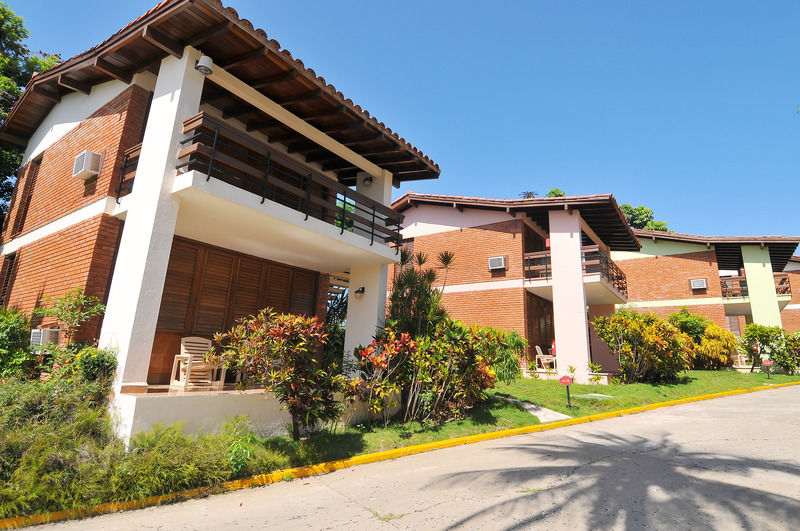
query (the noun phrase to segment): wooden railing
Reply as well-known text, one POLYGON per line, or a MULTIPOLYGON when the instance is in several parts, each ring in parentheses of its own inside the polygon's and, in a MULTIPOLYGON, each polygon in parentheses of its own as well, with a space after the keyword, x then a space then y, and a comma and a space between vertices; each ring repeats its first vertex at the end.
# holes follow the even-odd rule
MULTIPOLYGON (((749 296, 746 276, 733 276, 720 278, 722 293, 722 297, 727 298, 740 298, 749 296)), ((792 295, 791 287, 789 277, 787 273, 773 273, 776 294, 781 295, 792 295)))
MULTIPOLYGON (((341 232, 349 231, 370 239, 370 243, 392 243, 399 249, 402 215, 382 204, 281 153, 274 151, 264 143, 210 115, 201 112, 183 121, 183 133, 187 135, 178 154, 178 172, 195 170, 207 176, 207 180, 212 177, 260 196, 262 203, 268 199, 303 213, 306 219, 313 217, 336 226, 341 232)), ((140 146, 127 150, 119 195, 123 195, 135 172, 140 146)))
POLYGON ((132 189, 142 145, 140 143, 128 149, 123 154, 123 163, 121 169, 121 176, 117 191, 117 203, 121 197, 130 193, 132 189))
MULTIPOLYGON (((582 265, 584 274, 590 274, 599 273, 621 293, 627 297, 627 280, 624 272, 597 246, 582 246, 582 265)), ((550 251, 543 251, 523 254, 524 275, 526 279, 551 279, 552 273, 550 251)))

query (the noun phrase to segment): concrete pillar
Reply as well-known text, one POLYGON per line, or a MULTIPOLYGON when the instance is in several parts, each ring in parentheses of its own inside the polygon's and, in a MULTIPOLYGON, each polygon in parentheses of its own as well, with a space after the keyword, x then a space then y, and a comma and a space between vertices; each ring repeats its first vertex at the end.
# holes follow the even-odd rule
POLYGON ((118 349, 118 372, 114 391, 140 389, 146 386, 150 357, 179 206, 178 200, 171 193, 173 181, 176 174, 177 153, 180 147, 183 120, 198 112, 204 78, 193 66, 201 53, 188 46, 180 60, 168 55, 161 63, 146 127, 133 190, 127 200, 129 204, 109 294, 107 307, 99 342, 100 346, 118 349))
POLYGON ((757 245, 742 245, 741 250, 747 282, 752 317, 752 321, 757 324, 767 326, 783 326, 775 287, 775 283, 768 248, 757 245))
POLYGON ((569 365, 575 367, 575 383, 588 383, 588 363, 590 359, 588 325, 583 277, 581 246, 581 217, 577 211, 556 210, 549 212, 551 262, 552 268, 553 310, 554 328, 557 356, 558 375, 567 375, 569 365))
MULTIPOLYGON (((344 367, 349 369, 355 361, 354 351, 359 345, 366 346, 371 342, 378 328, 383 327, 385 323, 388 264, 374 264, 350 268, 350 284, 348 298, 348 309, 346 323, 344 353, 344 367), (363 293, 355 293, 363 287, 363 293)), ((391 205, 392 174, 384 170, 381 175, 370 176, 362 172, 357 175, 356 191, 384 205, 391 205), (372 182, 364 183, 366 177, 372 177, 372 182)))

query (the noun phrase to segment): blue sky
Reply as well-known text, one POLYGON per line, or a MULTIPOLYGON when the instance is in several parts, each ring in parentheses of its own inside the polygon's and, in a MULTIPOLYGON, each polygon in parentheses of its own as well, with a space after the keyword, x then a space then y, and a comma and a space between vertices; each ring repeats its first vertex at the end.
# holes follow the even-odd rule
MULTIPOLYGON (((230 5, 376 117, 433 158, 443 170, 439 181, 414 182, 394 192, 396 197, 406 191, 513 198, 526 189, 543 193, 556 186, 571 194, 613 193, 620 203, 645 204, 674 231, 718 235, 800 234, 798 161, 800 133, 800 70, 798 66, 800 2, 750 2, 704 1, 667 2, 611 1, 398 2, 226 0, 230 5)), ((156 4, 155 0, 94 1, 9 0, 9 6, 24 18, 31 33, 28 46, 71 56, 97 44, 156 4)))

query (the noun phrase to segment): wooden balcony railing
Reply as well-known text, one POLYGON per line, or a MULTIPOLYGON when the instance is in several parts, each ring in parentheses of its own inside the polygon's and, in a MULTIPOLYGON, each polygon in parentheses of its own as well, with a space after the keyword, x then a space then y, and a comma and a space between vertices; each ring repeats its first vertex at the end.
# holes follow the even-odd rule
MULTIPOLYGON (((722 291, 722 297, 727 298, 740 298, 749 296, 746 276, 733 276, 720 279, 722 291)), ((781 295, 790 295, 792 294, 788 273, 773 273, 774 278, 776 294, 781 295)))
MULTIPOLYGON (((599 273, 621 293, 627 297, 627 280, 624 272, 596 245, 582 247, 582 256, 583 274, 599 273)), ((526 279, 551 279, 552 273, 550 251, 543 251, 524 254, 524 274, 526 279)))
MULTIPOLYGON (((268 199, 303 213, 306 219, 312 217, 326 222, 339 228, 340 232, 349 231, 370 239, 370 243, 392 243, 399 249, 401 224, 404 217, 390 208, 333 180, 317 171, 271 149, 264 143, 210 115, 201 112, 183 121, 183 133, 187 135, 178 154, 178 172, 194 170, 237 187, 260 196, 262 203, 268 199)), ((123 175, 118 195, 124 195, 126 189, 130 191, 141 145, 126 151, 123 175)))
POLYGON ((130 193, 132 189, 142 145, 140 143, 128 149, 123 153, 123 163, 121 169, 121 176, 117 191, 117 202, 119 202, 119 198, 130 193))

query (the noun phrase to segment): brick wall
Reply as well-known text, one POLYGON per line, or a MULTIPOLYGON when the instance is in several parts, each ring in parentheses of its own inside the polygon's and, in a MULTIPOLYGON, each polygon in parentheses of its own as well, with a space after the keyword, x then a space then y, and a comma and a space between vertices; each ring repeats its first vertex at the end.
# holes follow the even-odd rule
MULTIPOLYGON (((800 331, 800 309, 784 309, 781 313, 782 324, 785 329, 792 332, 800 331)), ((786 272, 789 276, 790 283, 792 291, 792 297, 790 305, 796 305, 800 304, 800 270, 786 272)))
POLYGON ((524 337, 528 337, 525 322, 525 290, 521 288, 506 289, 475 291, 456 293, 447 293, 442 296, 442 303, 451 317, 462 321, 466 324, 475 324, 516 331, 524 337))
MULTIPOLYGON (((8 306, 15 306, 28 314, 34 309, 42 306, 48 296, 57 297, 76 287, 83 287, 86 293, 105 300, 122 225, 121 220, 102 214, 22 247, 16 254, 16 270, 10 290, 8 306)), ((92 339, 99 334, 99 319, 83 325, 80 339, 92 339)), ((51 318, 35 317, 32 323, 34 327, 48 327, 54 323, 51 318)))
MULTIPOLYGON (((447 274, 447 284, 450 285, 522 278, 522 258, 523 252, 522 223, 519 219, 509 221, 415 237, 412 244, 406 247, 413 248, 413 253, 422 252, 428 255, 427 267, 432 267, 439 273, 436 285, 440 286, 444 279, 444 272, 439 268, 436 256, 442 251, 450 251, 454 253, 455 258, 447 274), (491 272, 488 268, 488 258, 495 256, 507 256, 507 270, 491 272)), ((390 267, 390 286, 394 271, 394 267, 390 267)))
POLYGON ((18 220, 32 163, 23 168, 13 195, 11 212, 3 233, 3 241, 8 241, 13 236, 29 232, 108 195, 114 195, 120 179, 123 151, 140 142, 146 116, 149 94, 144 88, 133 85, 99 109, 43 152, 39 169, 32 191, 31 201, 21 230, 16 234, 11 233, 21 224, 18 220), (103 154, 100 175, 87 181, 71 178, 75 156, 86 149, 103 154))
POLYGON ((626 275, 630 302, 658 300, 689 299, 708 297, 721 297, 718 267, 714 250, 627 260, 616 262, 626 275), (705 278, 709 287, 705 290, 690 290, 689 280, 694 278, 705 278))

